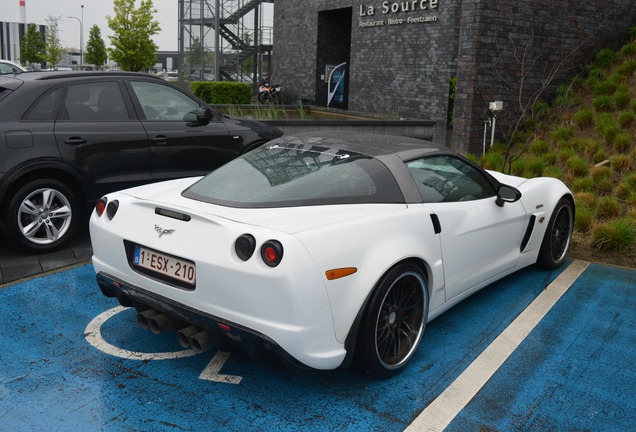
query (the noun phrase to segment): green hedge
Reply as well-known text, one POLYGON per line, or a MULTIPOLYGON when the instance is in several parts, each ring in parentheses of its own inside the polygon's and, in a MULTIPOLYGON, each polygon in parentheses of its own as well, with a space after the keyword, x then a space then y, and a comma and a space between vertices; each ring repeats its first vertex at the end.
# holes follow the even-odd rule
POLYGON ((210 104, 249 104, 252 96, 252 88, 250 84, 244 83, 226 81, 220 82, 204 81, 202 82, 193 82, 191 85, 191 92, 198 97, 210 104))

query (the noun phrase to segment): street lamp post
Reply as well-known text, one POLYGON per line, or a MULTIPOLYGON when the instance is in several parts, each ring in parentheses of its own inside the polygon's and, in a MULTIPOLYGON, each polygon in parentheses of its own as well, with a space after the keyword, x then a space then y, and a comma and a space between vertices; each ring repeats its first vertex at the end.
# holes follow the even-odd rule
POLYGON ((81 5, 81 19, 73 16, 68 16, 68 18, 74 19, 78 21, 80 26, 80 65, 81 67, 84 63, 84 50, 83 45, 84 47, 83 38, 83 15, 84 5, 81 5))

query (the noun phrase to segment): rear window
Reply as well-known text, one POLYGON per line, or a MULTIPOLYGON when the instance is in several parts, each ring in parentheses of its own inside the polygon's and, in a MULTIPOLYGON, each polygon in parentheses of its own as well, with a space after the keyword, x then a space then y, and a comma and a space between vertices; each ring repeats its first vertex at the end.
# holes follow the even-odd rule
POLYGON ((201 201, 233 207, 275 207, 365 203, 404 203, 404 199, 397 183, 386 166, 376 159, 353 152, 316 146, 274 145, 266 145, 219 168, 184 191, 183 196, 201 201))

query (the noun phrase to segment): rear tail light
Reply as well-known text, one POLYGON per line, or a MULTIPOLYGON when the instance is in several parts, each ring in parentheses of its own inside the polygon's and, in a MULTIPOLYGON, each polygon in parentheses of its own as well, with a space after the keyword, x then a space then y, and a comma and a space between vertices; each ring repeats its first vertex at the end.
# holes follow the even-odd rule
POLYGON ((106 208, 106 213, 110 221, 111 220, 112 220, 117 212, 119 205, 118 199, 113 201, 109 202, 106 208))
POLYGON ((283 247, 281 243, 275 240, 270 240, 265 242, 261 248, 261 256, 265 264, 271 267, 276 267, 281 262, 283 255, 283 247))
POLYGON ((96 213, 100 218, 106 209, 108 200, 104 197, 103 197, 97 202, 96 207, 96 213))
POLYGON ((241 260, 246 261, 251 258, 255 250, 256 244, 255 238, 249 234, 244 234, 238 238, 235 243, 235 251, 237 255, 241 260))

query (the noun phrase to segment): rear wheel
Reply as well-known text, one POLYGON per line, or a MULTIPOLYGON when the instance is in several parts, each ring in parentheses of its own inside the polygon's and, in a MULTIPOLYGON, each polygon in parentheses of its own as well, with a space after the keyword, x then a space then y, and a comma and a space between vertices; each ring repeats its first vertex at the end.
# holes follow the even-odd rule
POLYGON ((574 210, 572 202, 567 198, 563 196, 558 202, 552 215, 542 243, 537 262, 541 267, 552 269, 559 267, 563 262, 570 244, 574 221, 574 210))
POLYGON ((358 364, 366 372, 377 377, 389 377, 401 371, 415 353, 424 332, 428 314, 428 292, 426 280, 419 267, 412 264, 405 263, 397 266, 388 272, 376 287, 364 314, 357 342, 356 355, 358 364))
POLYGON ((59 248, 70 239, 76 229, 79 210, 75 193, 62 182, 51 179, 37 179, 27 183, 18 189, 9 202, 4 217, 5 236, 16 245, 32 252, 48 252, 59 248))
POLYGON ((260 92, 257 96, 258 101, 262 104, 270 104, 272 99, 272 98, 270 93, 266 91, 262 91, 264 92, 260 92))

